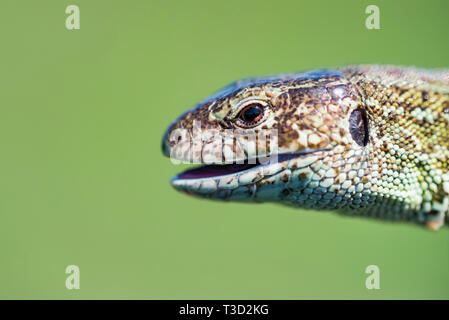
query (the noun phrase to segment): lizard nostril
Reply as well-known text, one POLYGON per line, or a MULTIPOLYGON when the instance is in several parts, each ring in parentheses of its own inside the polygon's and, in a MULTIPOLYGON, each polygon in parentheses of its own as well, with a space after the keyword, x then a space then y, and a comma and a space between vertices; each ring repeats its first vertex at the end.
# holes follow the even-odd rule
POLYGON ((350 131, 351 135, 355 142, 361 146, 367 146, 369 139, 369 128, 367 115, 365 110, 359 108, 353 111, 350 116, 349 123, 350 131))

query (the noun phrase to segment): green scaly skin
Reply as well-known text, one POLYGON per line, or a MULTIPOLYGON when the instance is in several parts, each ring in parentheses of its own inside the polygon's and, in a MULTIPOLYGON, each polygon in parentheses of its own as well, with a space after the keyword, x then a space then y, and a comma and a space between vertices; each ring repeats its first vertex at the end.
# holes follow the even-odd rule
POLYGON ((347 214, 417 222, 437 230, 447 221, 449 198, 449 73, 445 70, 428 70, 389 66, 350 66, 331 70, 321 70, 304 73, 242 80, 229 86, 185 113, 168 128, 163 140, 163 150, 166 155, 178 160, 222 165, 189 171, 172 179, 173 186, 178 190, 204 198, 235 201, 279 202, 303 208, 333 210, 347 214), (264 112, 255 124, 242 121, 243 110, 255 105, 264 112), (266 140, 256 140, 252 148, 243 142, 245 135, 256 132, 277 133, 266 140), (223 165, 244 160, 249 161, 264 156, 277 156, 277 160, 250 166, 223 165), (194 124, 199 122, 202 132, 214 131, 214 138, 199 137, 194 124), (224 143, 232 130, 233 144, 224 143), (270 143, 275 141, 275 149, 270 143))

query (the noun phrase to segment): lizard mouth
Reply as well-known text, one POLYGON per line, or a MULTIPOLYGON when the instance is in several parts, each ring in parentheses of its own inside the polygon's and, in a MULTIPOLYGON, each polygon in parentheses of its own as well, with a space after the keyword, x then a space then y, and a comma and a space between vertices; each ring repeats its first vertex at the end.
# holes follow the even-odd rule
POLYGON ((309 155, 316 152, 316 149, 315 151, 296 153, 288 153, 280 154, 273 158, 272 160, 262 163, 257 159, 250 159, 253 161, 246 160, 246 163, 240 164, 222 164, 202 165, 198 167, 184 171, 172 178, 171 182, 179 182, 183 180, 187 182, 187 180, 208 179, 217 179, 231 175, 238 175, 247 172, 260 169, 274 164, 288 161, 288 160, 309 155), (255 162, 257 163, 250 163, 255 162))
POLYGON ((185 179, 183 180, 209 178, 218 177, 226 175, 233 174, 249 170, 260 165, 261 164, 225 164, 223 165, 206 165, 191 169, 185 171, 176 176, 174 179, 185 179))
MULTIPOLYGON (((319 149, 288 153, 278 154, 267 161, 262 163, 259 159, 244 160, 247 162, 240 165, 236 163, 230 164, 218 164, 204 165, 182 172, 171 179, 171 183, 174 188, 188 194, 219 199, 232 199, 242 201, 247 201, 253 197, 253 193, 260 188, 259 184, 263 181, 267 182, 265 187, 270 189, 270 195, 264 195, 267 197, 274 197, 279 193, 279 189, 274 182, 284 172, 290 167, 303 167, 315 161, 321 152, 327 149, 319 149)), ((284 177, 289 175, 291 173, 287 173, 284 177)))

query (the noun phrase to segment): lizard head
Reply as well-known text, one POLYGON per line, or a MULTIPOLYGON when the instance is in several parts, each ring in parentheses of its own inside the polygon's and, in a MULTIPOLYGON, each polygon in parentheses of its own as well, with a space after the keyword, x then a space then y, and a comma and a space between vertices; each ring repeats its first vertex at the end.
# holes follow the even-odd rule
POLYGON ((337 209, 342 212, 395 220, 409 220, 425 224, 436 230, 444 223, 449 207, 449 153, 448 149, 449 95, 447 71, 426 71, 410 68, 387 66, 351 66, 332 71, 320 71, 238 81, 202 102, 178 118, 168 129, 163 139, 163 152, 173 160, 198 163, 203 166, 179 174, 170 181, 175 188, 186 193, 208 198, 235 201, 280 202, 305 208, 322 209, 337 209))
POLYGON ((315 71, 307 73, 265 78, 243 80, 230 85, 185 113, 170 125, 164 136, 162 146, 164 154, 171 157, 172 161, 202 163, 200 167, 183 172, 171 180, 172 185, 180 191, 208 198, 237 201, 266 201, 285 202, 303 207, 324 208, 337 208, 363 205, 364 190, 369 190, 369 184, 363 171, 370 170, 367 166, 369 137, 369 117, 362 105, 358 92, 347 79, 336 71, 315 71))

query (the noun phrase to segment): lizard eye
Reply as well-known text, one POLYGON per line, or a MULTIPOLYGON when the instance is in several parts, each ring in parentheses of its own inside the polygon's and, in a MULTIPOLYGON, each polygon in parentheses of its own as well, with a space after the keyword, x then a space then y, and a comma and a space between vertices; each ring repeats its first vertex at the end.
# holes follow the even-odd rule
POLYGON ((237 117, 237 119, 245 125, 249 126, 253 126, 259 123, 262 118, 263 118, 264 112, 264 106, 255 102, 244 107, 239 113, 237 117))
POLYGON ((354 110, 350 116, 349 123, 350 132, 352 137, 357 144, 364 147, 368 144, 369 138, 369 129, 368 118, 365 110, 359 108, 359 109, 354 110))

